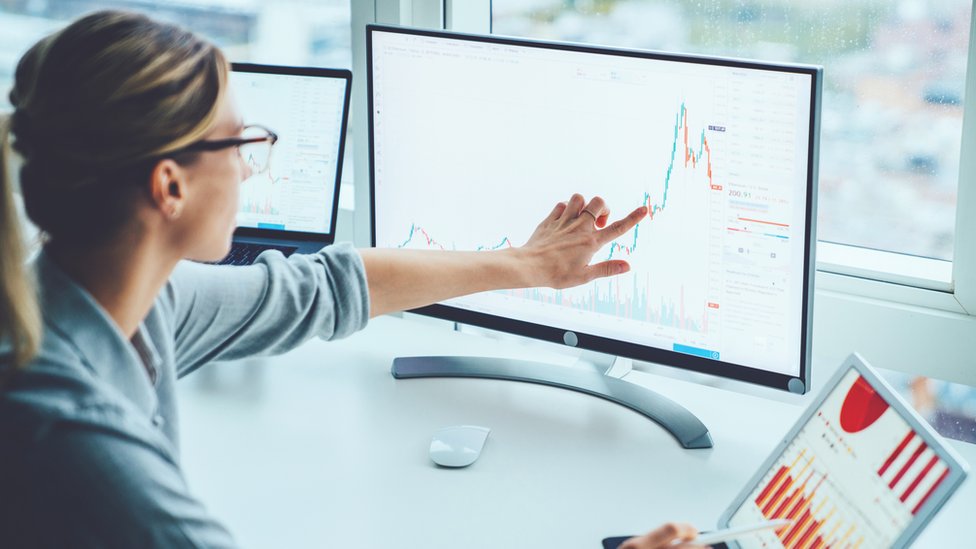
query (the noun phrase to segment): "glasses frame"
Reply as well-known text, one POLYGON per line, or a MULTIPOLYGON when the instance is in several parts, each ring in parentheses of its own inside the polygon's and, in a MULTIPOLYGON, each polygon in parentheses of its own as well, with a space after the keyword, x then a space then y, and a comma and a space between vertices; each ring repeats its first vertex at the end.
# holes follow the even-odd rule
MULTIPOLYGON (((173 156, 187 153, 198 152, 210 152, 232 147, 238 147, 248 144, 266 142, 270 142, 270 146, 273 147, 279 138, 277 133, 262 125, 253 124, 245 126, 242 131, 255 128, 263 131, 268 134, 264 136, 247 138, 243 137, 238 137, 213 140, 201 140, 190 144, 172 153, 173 156)), ((270 152, 269 155, 269 160, 268 164, 270 164, 270 152)))

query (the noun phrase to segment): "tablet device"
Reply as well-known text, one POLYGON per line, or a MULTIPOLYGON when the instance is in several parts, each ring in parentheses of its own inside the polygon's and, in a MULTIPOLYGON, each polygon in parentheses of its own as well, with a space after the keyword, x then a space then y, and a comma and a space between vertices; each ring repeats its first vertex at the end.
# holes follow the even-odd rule
MULTIPOLYGON (((731 548, 749 549, 894 548, 908 547, 963 481, 968 467, 929 425, 856 353, 848 358, 719 519, 718 528, 725 529, 784 517, 794 520, 793 526, 785 530, 754 533, 727 544, 731 548)), ((628 537, 604 538, 603 549, 615 549, 628 537)))
POLYGON ((722 515, 718 526, 723 529, 778 518, 794 519, 794 525, 786 530, 754 533, 728 545, 744 549, 854 547, 861 549, 906 547, 917 536, 967 476, 967 466, 941 438, 858 354, 851 355, 722 515))

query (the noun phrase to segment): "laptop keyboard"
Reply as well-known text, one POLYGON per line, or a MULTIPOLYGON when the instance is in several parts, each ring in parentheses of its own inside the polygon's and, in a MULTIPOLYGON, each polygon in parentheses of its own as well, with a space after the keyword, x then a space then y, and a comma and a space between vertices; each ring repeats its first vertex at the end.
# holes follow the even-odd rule
POLYGON ((248 265, 252 264, 259 254, 266 250, 277 250, 287 257, 296 251, 298 247, 267 244, 257 244, 237 242, 233 242, 230 253, 223 259, 216 263, 220 265, 248 265))

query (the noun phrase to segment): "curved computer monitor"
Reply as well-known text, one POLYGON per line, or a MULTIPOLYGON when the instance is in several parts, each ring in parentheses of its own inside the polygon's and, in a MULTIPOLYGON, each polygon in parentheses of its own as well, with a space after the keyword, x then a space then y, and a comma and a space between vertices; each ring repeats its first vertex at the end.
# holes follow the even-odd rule
POLYGON ((815 67, 369 25, 367 33, 373 245, 378 247, 460 250, 492 250, 522 244, 555 203, 576 192, 605 198, 616 218, 645 203, 651 212, 633 231, 601 250, 593 259, 627 258, 631 272, 563 291, 541 288, 481 293, 418 309, 418 313, 607 353, 803 393, 809 388, 821 68, 815 67))

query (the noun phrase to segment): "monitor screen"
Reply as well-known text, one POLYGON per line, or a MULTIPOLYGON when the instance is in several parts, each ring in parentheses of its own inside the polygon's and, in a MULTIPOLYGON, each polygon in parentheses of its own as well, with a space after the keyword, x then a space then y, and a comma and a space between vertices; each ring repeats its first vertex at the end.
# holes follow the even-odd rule
POLYGON ((349 80, 346 71, 327 71, 236 64, 230 76, 231 90, 245 118, 245 124, 259 124, 273 130, 280 138, 274 146, 269 169, 248 179, 242 186, 237 221, 239 227, 325 234, 334 232, 333 208, 338 192, 349 80))
POLYGON ((446 301, 421 312, 559 342, 568 331, 581 347, 803 392, 808 376, 815 176, 820 69, 575 45, 371 26, 368 35, 373 237, 376 247, 457 250, 493 250, 523 244, 554 204, 576 193, 604 198, 617 218, 644 203, 651 212, 637 227, 596 254, 594 261, 622 257, 632 265, 630 273, 565 290, 541 288, 488 292, 446 301))

